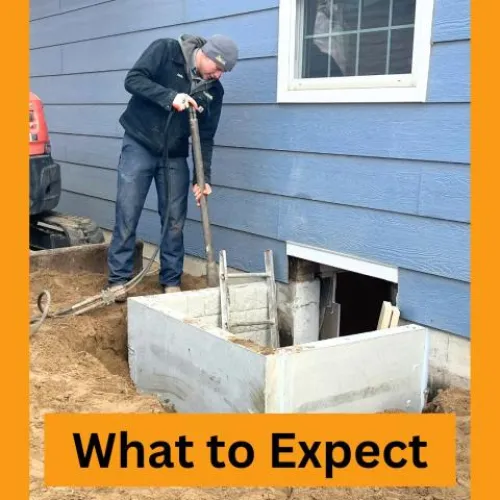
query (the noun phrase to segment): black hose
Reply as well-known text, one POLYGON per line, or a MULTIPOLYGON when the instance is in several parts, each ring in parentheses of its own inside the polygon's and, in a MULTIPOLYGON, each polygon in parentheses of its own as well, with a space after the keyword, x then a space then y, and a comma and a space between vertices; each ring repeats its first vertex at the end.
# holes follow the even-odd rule
POLYGON ((30 322, 30 336, 36 333, 39 329, 47 317, 51 302, 51 298, 50 294, 47 290, 43 290, 39 295, 37 301, 37 305, 42 314, 39 318, 32 319, 30 322), (45 296, 47 300, 45 306, 43 306, 42 301, 45 296))

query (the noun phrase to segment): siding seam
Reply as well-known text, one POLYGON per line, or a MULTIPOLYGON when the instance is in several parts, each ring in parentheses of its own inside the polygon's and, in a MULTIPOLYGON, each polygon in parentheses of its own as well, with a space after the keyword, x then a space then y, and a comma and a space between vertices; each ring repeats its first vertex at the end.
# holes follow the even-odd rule
MULTIPOLYGON (((64 73, 50 74, 30 75, 30 79, 50 78, 70 76, 85 75, 95 74, 112 73, 128 71, 132 68, 129 67, 128 68, 124 68, 104 70, 87 71, 71 72, 64 73)), ((271 59, 277 59, 277 56, 260 56, 258 57, 243 57, 239 58, 239 62, 246 61, 260 60, 271 59)), ((62 60, 62 52, 61 54, 61 62, 62 60)))
POLYGON ((146 32, 160 29, 169 28, 206 22, 243 16, 250 14, 255 14, 269 11, 278 10, 278 7, 271 7, 267 8, 261 9, 246 12, 242 12, 221 16, 206 18, 193 21, 187 21, 174 24, 141 29, 99 36, 90 38, 55 44, 39 46, 31 46, 30 50, 44 49, 46 48, 57 47, 91 41, 111 38, 117 36, 122 36, 126 35, 146 32))
MULTIPOLYGON (((282 200, 300 200, 308 202, 319 203, 330 206, 344 207, 366 211, 371 211, 379 213, 394 214, 421 219, 447 222, 470 227, 470 222, 468 221, 450 219, 416 213, 403 212, 392 210, 342 203, 337 203, 314 198, 306 198, 299 196, 285 195, 267 191, 259 191, 252 189, 248 189, 237 188, 230 186, 213 183, 211 187, 230 190, 237 192, 243 192, 255 194, 261 194, 269 197, 278 198, 280 210, 282 200)), ((84 168, 94 168, 111 172, 116 171, 116 169, 111 168, 86 165, 79 163, 74 163, 64 160, 56 160, 64 165, 65 163, 76 166, 81 166, 84 168)), ((114 200, 71 190, 67 190, 70 192, 103 200, 115 202, 114 200)), ((278 216, 278 228, 281 219, 278 216)))
MULTIPOLYGON (((425 163, 432 165, 445 164, 449 166, 453 165, 457 168, 463 168, 470 169, 470 162, 460 162, 454 161, 450 162, 439 160, 420 159, 412 158, 388 157, 373 155, 356 155, 328 153, 311 151, 299 151, 291 149, 281 150, 283 149, 267 149, 237 146, 232 146, 220 144, 215 144, 214 149, 221 148, 238 150, 242 150, 266 152, 272 151, 277 153, 281 152, 299 155, 321 155, 334 157, 353 158, 363 159, 370 158, 387 161, 401 161, 425 163)), ((81 137, 98 138, 114 140, 121 140, 122 136, 96 135, 57 131, 53 131, 50 135, 56 135, 76 137, 81 137)), ((46 107, 51 105, 47 104, 46 107)))
MULTIPOLYGON (((117 0, 103 0, 97 3, 76 8, 71 8, 67 10, 58 12, 48 15, 30 19, 30 23, 33 22, 60 16, 66 14, 75 12, 90 8, 95 7, 102 4, 109 3, 116 1, 117 0)), ((60 1, 59 2, 59 9, 61 8, 60 1)))
MULTIPOLYGON (((283 240, 266 235, 262 235, 257 233, 241 230, 226 226, 222 226, 211 222, 211 226, 234 232, 245 234, 264 239, 271 240, 275 241, 279 243, 285 243, 283 240)), ((72 190, 67 189, 63 189, 62 192, 64 192, 88 198, 93 199, 99 200, 111 203, 115 203, 114 201, 102 198, 95 196, 83 194, 72 190)), ((151 213, 156 214, 158 213, 157 210, 151 209, 144 206, 144 210, 151 213)), ((201 225, 201 221, 193 218, 187 217, 187 220, 197 223, 201 225)), ((420 272, 414 270, 411 272, 420 272)))

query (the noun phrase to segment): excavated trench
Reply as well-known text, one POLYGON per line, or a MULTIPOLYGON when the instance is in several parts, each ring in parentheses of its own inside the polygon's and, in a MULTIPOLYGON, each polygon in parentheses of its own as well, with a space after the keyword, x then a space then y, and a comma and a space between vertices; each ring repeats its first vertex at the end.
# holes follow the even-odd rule
MULTIPOLYGON (((301 500, 342 500, 353 499, 366 500, 389 498, 396 500, 424 499, 459 500, 469 498, 469 396, 466 391, 450 390, 439 393, 428 406, 427 411, 442 412, 455 412, 457 416, 457 486, 451 489, 425 488, 383 490, 366 488, 356 489, 252 489, 222 488, 205 490, 191 489, 88 489, 84 490, 64 489, 48 490, 43 484, 43 415, 48 412, 163 412, 171 410, 153 397, 137 393, 129 377, 127 357, 127 327, 126 304, 112 304, 82 316, 47 320, 31 339, 30 362, 31 500, 71 500, 84 499, 123 500, 220 499, 259 500, 290 499, 301 500)), ((51 292, 53 309, 71 305, 100 291, 106 280, 103 274, 82 272, 70 273, 51 270, 36 270, 30 274, 30 298, 31 314, 36 314, 36 298, 44 288, 51 292)), ((130 295, 149 295, 161 293, 157 275, 148 276, 132 291, 130 295)), ((182 290, 192 290, 206 288, 206 279, 187 275, 183 277, 182 290)))

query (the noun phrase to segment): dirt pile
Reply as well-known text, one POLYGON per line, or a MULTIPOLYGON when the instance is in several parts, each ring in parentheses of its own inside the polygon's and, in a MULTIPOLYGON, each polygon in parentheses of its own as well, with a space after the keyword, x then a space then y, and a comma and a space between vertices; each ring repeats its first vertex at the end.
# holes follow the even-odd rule
MULTIPOLYGON (((464 500, 469 498, 469 395, 461 391, 446 391, 439 394, 429 406, 429 411, 458 413, 457 444, 457 467, 458 487, 449 490, 432 488, 394 489, 274 489, 270 488, 258 489, 228 488, 208 489, 72 489, 66 488, 48 489, 43 486, 43 415, 49 412, 161 412, 169 410, 153 397, 137 394, 129 377, 127 359, 126 304, 113 304, 82 316, 47 320, 31 340, 30 364, 31 500, 214 500, 232 499, 245 500, 276 500, 280 499, 305 500, 464 500)), ((69 306, 100 291, 106 280, 102 275, 81 274, 75 275, 44 271, 31 274, 30 302, 33 315, 37 314, 36 298, 42 289, 49 289, 54 308, 69 306)), ((131 295, 148 295, 161 293, 156 274, 147 277, 132 291, 131 295)), ((185 275, 182 285, 183 290, 206 288, 205 279, 185 275)))

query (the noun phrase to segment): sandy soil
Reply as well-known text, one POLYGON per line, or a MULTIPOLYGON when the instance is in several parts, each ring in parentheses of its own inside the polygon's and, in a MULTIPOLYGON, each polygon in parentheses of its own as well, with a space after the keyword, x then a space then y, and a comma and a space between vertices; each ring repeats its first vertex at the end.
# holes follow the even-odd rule
MULTIPOLYGON (((457 486, 451 489, 421 488, 374 489, 370 488, 340 489, 242 489, 236 488, 198 489, 46 489, 43 484, 43 415, 48 412, 161 412, 169 411, 154 398, 136 393, 128 374, 126 338, 126 304, 114 304, 79 317, 47 320, 31 339, 30 368, 30 389, 31 473, 30 496, 32 500, 189 500, 201 499, 214 500, 236 499, 241 500, 439 500, 464 500, 470 498, 469 475, 469 430, 470 422, 469 393, 457 390, 448 390, 441 393, 429 404, 428 412, 455 412, 457 416, 457 486)), ((51 294, 54 308, 71 305, 98 292, 105 283, 105 276, 88 274, 70 275, 44 271, 32 273, 30 299, 32 314, 36 314, 36 298, 42 289, 48 289, 51 294)), ((145 278, 130 294, 137 295, 161 293, 156 275, 145 278)), ((205 279, 185 276, 182 285, 183 290, 205 288, 205 279)))

